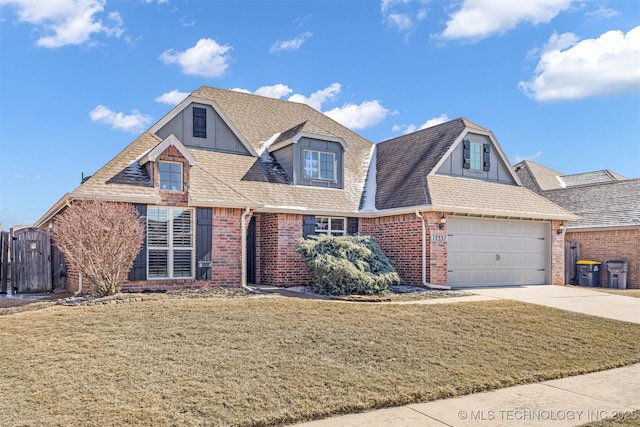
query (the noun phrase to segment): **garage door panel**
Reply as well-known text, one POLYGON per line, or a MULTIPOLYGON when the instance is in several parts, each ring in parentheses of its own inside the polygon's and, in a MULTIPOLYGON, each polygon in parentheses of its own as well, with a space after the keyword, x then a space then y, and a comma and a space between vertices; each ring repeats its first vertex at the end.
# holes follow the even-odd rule
POLYGON ((449 284, 456 287, 475 286, 542 284, 547 282, 546 267, 550 259, 549 254, 550 227, 548 223, 541 222, 462 218, 451 216, 449 220, 448 258, 449 284))

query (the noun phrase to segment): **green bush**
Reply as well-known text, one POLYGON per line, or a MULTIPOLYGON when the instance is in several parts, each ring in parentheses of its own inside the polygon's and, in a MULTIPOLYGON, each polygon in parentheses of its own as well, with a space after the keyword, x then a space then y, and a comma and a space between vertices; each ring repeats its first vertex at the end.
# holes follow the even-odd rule
POLYGON ((310 270, 312 281, 313 290, 318 293, 332 295, 370 295, 388 291, 391 285, 399 283, 400 278, 388 259, 382 252, 374 238, 370 236, 342 236, 338 237, 319 235, 300 240, 297 250, 310 270))

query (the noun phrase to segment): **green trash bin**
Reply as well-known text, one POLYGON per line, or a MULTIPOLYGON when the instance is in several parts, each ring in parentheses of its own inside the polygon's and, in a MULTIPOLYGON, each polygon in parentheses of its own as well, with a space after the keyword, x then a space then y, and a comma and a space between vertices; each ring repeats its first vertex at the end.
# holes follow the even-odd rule
POLYGON ((577 273, 576 275, 579 287, 580 286, 596 287, 600 285, 600 276, 601 262, 590 260, 580 260, 576 262, 576 267, 577 273))

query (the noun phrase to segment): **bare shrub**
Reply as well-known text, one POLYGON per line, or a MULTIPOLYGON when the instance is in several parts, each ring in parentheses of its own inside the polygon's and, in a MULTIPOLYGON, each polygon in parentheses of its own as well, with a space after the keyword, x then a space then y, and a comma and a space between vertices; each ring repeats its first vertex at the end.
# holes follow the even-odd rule
POLYGON ((142 245, 144 236, 144 226, 135 208, 130 204, 91 199, 93 200, 76 200, 59 215, 54 220, 53 238, 56 245, 63 253, 66 259, 82 276, 89 283, 89 292, 97 296, 112 295, 119 291, 122 283, 142 245))

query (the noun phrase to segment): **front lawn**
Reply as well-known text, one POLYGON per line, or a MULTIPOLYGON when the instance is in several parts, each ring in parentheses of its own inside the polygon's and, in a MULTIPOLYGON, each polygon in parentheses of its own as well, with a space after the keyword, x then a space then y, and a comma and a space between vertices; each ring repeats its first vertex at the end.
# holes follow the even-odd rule
POLYGON ((0 395, 8 398, 0 414, 0 425, 74 425, 93 426, 148 425, 271 425, 441 398, 640 363, 640 326, 538 306, 506 301, 429 305, 366 304, 266 296, 234 298, 160 298, 134 302, 89 306, 59 306, 0 316, 0 395))

